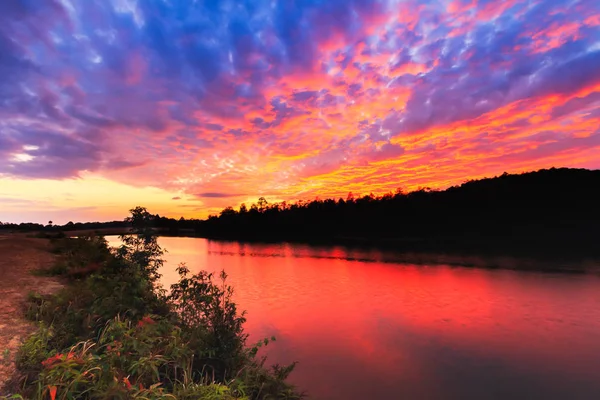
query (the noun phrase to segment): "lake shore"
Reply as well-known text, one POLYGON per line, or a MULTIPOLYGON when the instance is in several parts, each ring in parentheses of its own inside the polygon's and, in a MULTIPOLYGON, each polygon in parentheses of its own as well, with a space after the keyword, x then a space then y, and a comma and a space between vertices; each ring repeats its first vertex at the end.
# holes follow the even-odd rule
POLYGON ((1 267, 15 274, 6 286, 12 288, 2 306, 13 307, 14 317, 7 322, 22 329, 15 331, 2 330, 3 339, 11 340, 14 356, 7 350, 4 394, 9 398, 53 399, 58 398, 96 399, 101 398, 168 398, 218 400, 278 398, 300 399, 303 395, 285 381, 296 364, 268 366, 258 354, 259 349, 275 339, 267 338, 253 344, 246 341, 243 325, 246 320, 232 300, 233 289, 225 283, 225 275, 218 278, 204 271, 191 272, 184 267, 178 269, 179 278, 168 294, 161 290, 159 283, 164 252, 158 244, 146 210, 140 207, 131 210, 130 221, 135 230, 115 252, 103 237, 67 237, 61 232, 43 239, 17 235, 4 237, 1 242, 7 242, 6 252, 12 255, 1 267), (59 277, 64 286, 49 287, 40 279, 34 287, 34 277, 42 275, 59 277), (26 267, 18 268, 25 261, 31 261, 26 267), (25 318, 36 323, 26 323, 25 318))

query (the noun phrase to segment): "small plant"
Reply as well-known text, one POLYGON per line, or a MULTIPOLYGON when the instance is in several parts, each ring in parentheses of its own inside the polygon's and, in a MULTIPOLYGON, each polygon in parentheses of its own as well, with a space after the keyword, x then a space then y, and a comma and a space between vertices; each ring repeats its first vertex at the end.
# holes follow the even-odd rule
POLYGON ((6 348, 2 353, 2 359, 4 363, 9 362, 10 353, 10 349, 6 348))
POLYGON ((55 354, 55 351, 51 348, 50 344, 53 334, 52 329, 40 323, 39 329, 24 342, 17 353, 16 358, 16 365, 19 370, 24 373, 23 378, 25 383, 35 381, 43 367, 42 362, 55 354))

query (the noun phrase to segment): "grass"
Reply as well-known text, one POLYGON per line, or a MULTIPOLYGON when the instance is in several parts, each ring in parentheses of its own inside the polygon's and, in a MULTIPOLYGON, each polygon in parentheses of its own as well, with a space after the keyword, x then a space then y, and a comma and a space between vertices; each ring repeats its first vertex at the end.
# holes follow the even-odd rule
POLYGON ((123 238, 124 245, 116 251, 110 250, 103 237, 53 238, 54 251, 60 255, 58 263, 46 273, 64 276, 70 283, 55 295, 47 296, 31 293, 28 297, 26 315, 40 327, 22 346, 17 355, 17 366, 20 378, 15 382, 15 394, 9 395, 35 399, 205 399, 217 400, 240 399, 298 399, 302 397, 286 380, 295 365, 266 367, 266 358, 258 356, 259 349, 271 342, 274 337, 249 346, 243 328, 245 318, 232 300, 233 289, 227 285, 225 272, 217 277, 203 271, 193 275, 184 265, 179 268, 180 280, 168 294, 157 284, 163 255, 151 228, 151 216, 144 208, 135 208, 127 221, 134 225, 135 234, 123 238))

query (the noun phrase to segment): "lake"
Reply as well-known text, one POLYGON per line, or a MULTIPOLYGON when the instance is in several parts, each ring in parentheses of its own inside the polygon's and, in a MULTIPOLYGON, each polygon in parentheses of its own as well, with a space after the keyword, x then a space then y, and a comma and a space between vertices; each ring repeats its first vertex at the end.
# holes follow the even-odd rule
MULTIPOLYGON (((191 270, 226 271, 240 309, 247 310, 246 328, 251 342, 273 335, 278 339, 266 349, 272 363, 299 362, 290 380, 307 392, 311 399, 353 400, 374 399, 600 399, 600 278, 596 275, 530 272, 495 269, 456 267, 440 264, 417 265, 394 261, 393 255, 376 251, 351 250, 340 247, 313 247, 293 244, 249 244, 192 238, 160 237, 159 244, 168 251, 162 280, 166 287, 177 280, 175 266, 184 261, 191 270)), ((108 237, 110 243, 118 243, 117 237, 108 237)))

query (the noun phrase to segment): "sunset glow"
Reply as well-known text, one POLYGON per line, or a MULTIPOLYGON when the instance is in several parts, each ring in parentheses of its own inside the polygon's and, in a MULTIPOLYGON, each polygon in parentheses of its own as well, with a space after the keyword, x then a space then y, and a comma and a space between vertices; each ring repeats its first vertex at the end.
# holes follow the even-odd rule
POLYGON ((421 187, 442 188, 474 178, 553 167, 600 168, 600 2, 589 0, 413 0, 241 1, 50 0, 46 1, 0 1, 0 222, 123 219, 130 207, 140 204, 161 215, 203 218, 227 206, 254 202, 262 195, 270 201, 291 201, 372 193, 382 194, 401 187, 407 191, 421 187))

